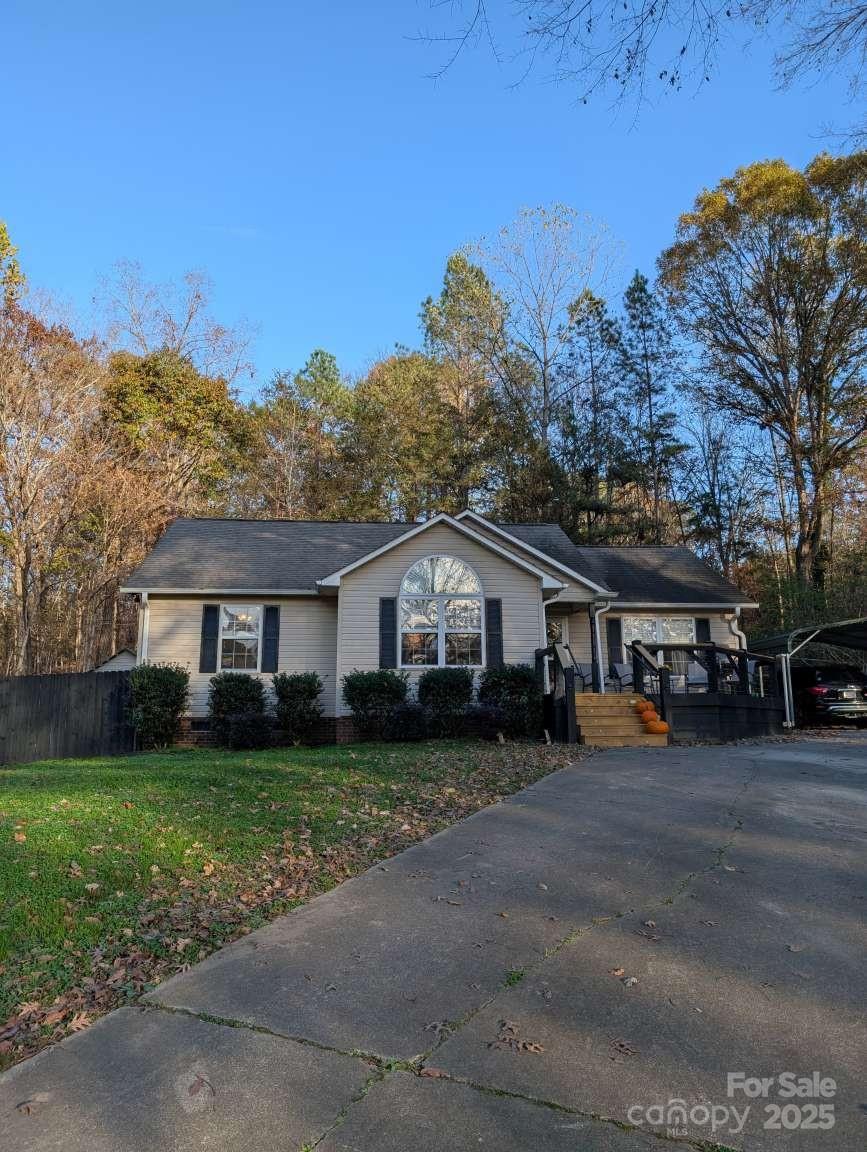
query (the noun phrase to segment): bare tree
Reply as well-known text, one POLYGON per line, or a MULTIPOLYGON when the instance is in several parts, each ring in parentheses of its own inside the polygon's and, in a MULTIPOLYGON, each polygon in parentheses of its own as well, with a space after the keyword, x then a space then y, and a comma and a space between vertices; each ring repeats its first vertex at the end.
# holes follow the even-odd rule
POLYGON ((252 366, 248 358, 250 334, 243 326, 231 328, 216 322, 209 311, 214 286, 209 277, 201 271, 187 272, 180 282, 158 284, 146 281, 140 263, 122 260, 115 266, 113 275, 101 284, 97 300, 107 319, 107 341, 142 356, 161 351, 167 351, 189 359, 203 375, 220 377, 232 384, 245 374, 251 374, 252 366))
POLYGON ((549 206, 522 210, 513 223, 471 245, 466 251, 484 270, 503 305, 501 340, 491 342, 490 364, 510 402, 521 411, 542 444, 548 446, 557 410, 576 385, 574 378, 562 369, 569 356, 574 303, 587 292, 602 293, 619 259, 620 248, 602 224, 560 203, 549 206))
POLYGON ((106 462, 108 445, 99 434, 99 381, 103 368, 91 349, 81 346, 67 330, 48 327, 13 304, 0 312, 0 517, 14 629, 9 659, 11 671, 22 674, 39 669, 37 643, 40 620, 52 576, 62 562, 71 527, 86 507, 84 492, 106 462))
POLYGON ((447 49, 440 71, 445 72, 466 49, 483 43, 499 58, 512 58, 522 77, 543 68, 556 80, 570 85, 584 103, 597 92, 613 88, 622 97, 630 95, 641 101, 649 83, 668 90, 680 90, 686 81, 707 82, 716 66, 721 42, 736 36, 744 41, 760 33, 777 41, 776 76, 783 86, 813 74, 847 73, 858 90, 867 52, 867 4, 841 0, 672 0, 518 0, 496 3, 491 0, 430 0, 431 9, 447 13, 448 27, 424 36, 447 49))

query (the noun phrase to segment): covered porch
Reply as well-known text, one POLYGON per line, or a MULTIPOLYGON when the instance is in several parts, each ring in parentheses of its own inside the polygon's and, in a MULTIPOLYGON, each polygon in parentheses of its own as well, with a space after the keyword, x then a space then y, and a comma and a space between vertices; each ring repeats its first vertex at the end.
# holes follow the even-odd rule
POLYGON ((563 639, 537 651, 536 665, 545 698, 546 720, 553 739, 564 742, 597 743, 604 746, 660 742, 640 739, 641 731, 633 721, 634 708, 646 699, 669 728, 662 742, 717 741, 777 734, 791 723, 785 692, 785 671, 778 658, 708 641, 688 643, 644 643, 636 639, 623 647, 624 661, 606 677, 604 670, 606 653, 592 652, 589 667, 577 659, 569 641, 563 639))

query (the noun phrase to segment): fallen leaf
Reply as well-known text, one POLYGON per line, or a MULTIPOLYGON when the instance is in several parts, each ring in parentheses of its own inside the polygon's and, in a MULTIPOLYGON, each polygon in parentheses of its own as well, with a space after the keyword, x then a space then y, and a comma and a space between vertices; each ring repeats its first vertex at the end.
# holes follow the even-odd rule
POLYGON ((431 1066, 425 1066, 420 1070, 419 1075, 426 1078, 445 1078, 448 1074, 444 1070, 431 1066))
POLYGON ((25 833, 21 832, 15 832, 13 837, 15 842, 21 843, 25 842, 27 838, 25 833))
POLYGON ((188 1087, 188 1092, 189 1096, 194 1097, 205 1089, 209 1090, 212 1096, 216 1095, 212 1084, 204 1077, 198 1073, 195 1078, 188 1087))
POLYGON ((610 970, 609 974, 615 977, 622 977, 625 973, 625 968, 619 967, 610 970))

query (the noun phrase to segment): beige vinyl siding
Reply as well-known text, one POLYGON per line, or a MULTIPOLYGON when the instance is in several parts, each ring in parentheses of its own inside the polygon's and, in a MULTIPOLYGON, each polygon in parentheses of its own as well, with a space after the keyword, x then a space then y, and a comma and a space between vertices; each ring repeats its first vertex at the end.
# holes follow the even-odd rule
POLYGON ((585 585, 575 582, 559 569, 545 562, 524 548, 517 537, 506 539, 488 530, 473 520, 468 520, 468 524, 474 532, 490 540, 497 545, 520 556, 525 562, 529 563, 565 585, 564 589, 558 593, 558 599, 561 603, 566 602, 585 603, 601 596, 585 585))
MULTIPOLYGON (((436 525, 357 569, 342 578, 339 592, 337 680, 352 669, 371 670, 379 667, 379 617, 380 597, 399 597, 400 584, 407 570, 418 559, 439 554, 455 556, 472 566, 481 581, 484 596, 502 599, 503 654, 505 663, 531 663, 544 635, 544 617, 540 579, 447 525, 436 525)), ((424 669, 409 671, 411 681, 415 682, 424 669)), ((338 714, 346 714, 346 707, 338 700, 338 714)))
MULTIPOLYGON (((149 597, 149 614, 147 660, 154 663, 167 662, 178 663, 190 669, 190 715, 203 717, 207 712, 207 694, 212 673, 199 673, 202 609, 205 603, 280 604, 280 630, 278 656, 278 671, 297 672, 312 671, 318 673, 324 684, 322 700, 326 715, 334 715, 336 696, 336 656, 337 606, 335 598, 302 597, 292 598, 242 596, 218 598, 161 597, 153 594, 149 597)), ((269 686, 271 674, 263 674, 259 677, 269 686)))

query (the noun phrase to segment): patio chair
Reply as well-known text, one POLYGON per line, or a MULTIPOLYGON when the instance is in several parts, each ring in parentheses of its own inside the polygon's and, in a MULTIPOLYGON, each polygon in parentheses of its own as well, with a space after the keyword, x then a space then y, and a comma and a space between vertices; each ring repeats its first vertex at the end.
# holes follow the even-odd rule
POLYGON ((593 686, 593 668, 592 664, 581 663, 575 662, 574 667, 576 679, 581 680, 581 688, 582 692, 586 691, 588 683, 592 691, 593 686))
POLYGON ((687 694, 694 689, 699 692, 708 690, 708 672, 703 666, 696 662, 689 662, 687 666, 687 670, 684 678, 687 694))
POLYGON ((622 693, 625 688, 633 688, 634 684, 633 671, 630 665, 625 663, 612 663, 610 667, 610 678, 617 687, 618 692, 622 693))

